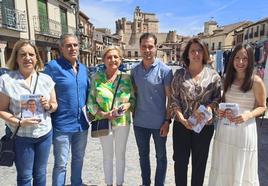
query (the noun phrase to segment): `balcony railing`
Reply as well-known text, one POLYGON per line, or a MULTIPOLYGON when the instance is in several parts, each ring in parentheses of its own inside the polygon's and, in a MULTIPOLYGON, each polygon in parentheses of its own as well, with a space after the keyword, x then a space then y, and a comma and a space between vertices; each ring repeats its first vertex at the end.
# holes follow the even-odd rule
POLYGON ((15 10, 17 9, 12 9, 4 7, 0 4, 0 27, 4 27, 10 29, 20 31, 27 31, 27 26, 26 28, 27 23, 26 19, 26 15, 25 11, 15 10))
POLYGON ((44 35, 56 37, 60 37, 61 34, 67 33, 76 34, 76 28, 74 27, 63 25, 61 25, 61 23, 51 19, 46 18, 48 17, 38 16, 34 16, 33 18, 34 22, 34 26, 35 32, 44 35))

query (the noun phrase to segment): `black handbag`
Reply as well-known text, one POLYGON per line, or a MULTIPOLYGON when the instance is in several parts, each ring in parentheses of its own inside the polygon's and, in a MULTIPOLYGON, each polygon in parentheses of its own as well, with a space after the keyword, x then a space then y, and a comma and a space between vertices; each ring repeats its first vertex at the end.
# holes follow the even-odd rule
MULTIPOLYGON (((107 136, 109 133, 110 124, 108 123, 110 123, 108 119, 102 119, 100 120, 95 120, 91 122, 91 137, 94 138, 100 137, 103 136, 107 136)), ((113 108, 115 97, 118 89, 122 74, 121 73, 115 90, 115 92, 113 98, 113 99, 112 103, 111 108, 110 110, 114 109, 113 108)))
POLYGON ((91 124, 91 137, 94 138, 100 137, 103 136, 107 136, 109 133, 109 120, 107 119, 102 119, 100 120, 92 121, 91 124))
POLYGON ((19 125, 16 130, 12 135, 8 134, 5 135, 1 138, 0 143, 0 166, 6 166, 10 167, 12 166, 15 159, 15 137, 18 131, 19 127, 19 125))

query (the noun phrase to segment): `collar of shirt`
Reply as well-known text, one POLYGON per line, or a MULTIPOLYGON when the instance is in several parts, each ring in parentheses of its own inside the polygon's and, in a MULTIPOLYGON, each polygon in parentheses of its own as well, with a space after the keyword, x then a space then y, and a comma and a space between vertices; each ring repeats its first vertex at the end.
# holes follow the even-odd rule
POLYGON ((145 69, 144 67, 143 60, 142 63, 141 67, 145 70, 150 70, 150 69, 155 67, 156 66, 157 66, 160 61, 159 59, 155 59, 153 63, 151 65, 149 69, 145 69))
MULTIPOLYGON (((63 57, 65 56, 61 56, 59 61, 67 67, 72 69, 73 68, 71 63, 65 58, 63 57)), ((77 68, 78 70, 79 66, 79 63, 81 63, 77 60, 76 62, 77 68)))

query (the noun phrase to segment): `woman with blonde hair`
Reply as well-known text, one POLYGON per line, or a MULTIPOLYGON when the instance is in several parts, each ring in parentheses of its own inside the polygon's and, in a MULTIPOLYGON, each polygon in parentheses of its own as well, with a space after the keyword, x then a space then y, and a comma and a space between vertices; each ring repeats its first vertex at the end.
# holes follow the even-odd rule
POLYGON ((38 72, 44 67, 40 56, 37 47, 27 40, 19 40, 15 45, 8 63, 9 71, 0 77, 0 117, 6 121, 8 133, 12 133, 19 127, 16 137, 15 144, 15 164, 17 172, 17 185, 22 186, 31 185, 46 186, 46 169, 52 141, 52 127, 50 113, 54 112, 57 108, 56 96, 54 89, 54 84, 55 84, 49 76, 38 72), (36 97, 39 101, 39 104, 41 108, 43 117, 38 119, 34 117, 26 118, 22 117, 22 96, 36 97))
POLYGON ((103 58, 105 67, 104 71, 101 71, 92 76, 92 84, 88 98, 88 102, 87 105, 91 114, 95 115, 96 119, 108 118, 111 124, 110 135, 100 137, 100 139, 103 151, 103 162, 105 181, 108 186, 113 185, 113 157, 115 152, 116 166, 116 182, 117 186, 122 186, 124 181, 125 159, 126 146, 130 128, 131 119, 131 114, 130 112, 134 107, 135 98, 131 79, 129 74, 123 73, 118 69, 122 61, 122 52, 120 48, 116 46, 111 46, 104 49, 103 58), (114 97, 114 105, 112 110, 110 110, 113 100, 114 97), (117 83, 118 85, 118 90, 116 91, 117 83))

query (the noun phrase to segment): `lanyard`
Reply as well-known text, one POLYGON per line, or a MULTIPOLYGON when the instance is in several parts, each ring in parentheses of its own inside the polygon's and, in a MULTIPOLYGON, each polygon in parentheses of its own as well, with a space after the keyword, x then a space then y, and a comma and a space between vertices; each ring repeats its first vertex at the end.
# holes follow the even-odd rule
POLYGON ((39 72, 37 72, 37 77, 35 82, 34 89, 32 94, 35 94, 36 89, 39 76, 39 72))

